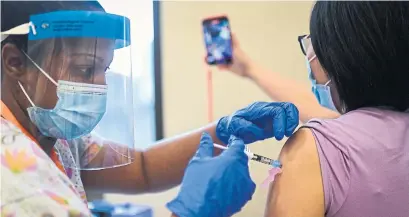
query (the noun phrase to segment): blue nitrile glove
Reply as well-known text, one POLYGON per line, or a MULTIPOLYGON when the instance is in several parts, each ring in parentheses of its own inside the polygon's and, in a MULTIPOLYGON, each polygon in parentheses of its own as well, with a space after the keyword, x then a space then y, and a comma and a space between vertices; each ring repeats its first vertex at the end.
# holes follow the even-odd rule
POLYGON ((234 135, 242 139, 247 144, 274 137, 278 140, 282 140, 284 136, 290 137, 299 123, 299 113, 297 108, 292 103, 278 102, 257 102, 237 111, 231 115, 221 118, 218 123, 216 129, 216 135, 222 142, 226 143, 231 135, 234 135))
POLYGON ((255 189, 255 184, 249 175, 248 158, 244 152, 245 145, 241 139, 232 136, 229 141, 229 149, 224 151, 220 156, 213 157, 213 141, 209 134, 203 133, 198 150, 187 166, 178 196, 173 200, 167 204, 167 208, 173 213, 179 217, 227 217, 239 212, 244 205, 251 199, 255 189))

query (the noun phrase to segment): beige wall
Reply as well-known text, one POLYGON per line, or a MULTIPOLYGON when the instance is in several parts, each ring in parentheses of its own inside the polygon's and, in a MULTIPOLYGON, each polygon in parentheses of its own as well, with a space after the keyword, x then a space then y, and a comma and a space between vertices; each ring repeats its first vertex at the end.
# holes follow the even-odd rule
MULTIPOLYGON (((162 12, 162 41, 164 118, 165 136, 172 136, 201 126, 206 124, 206 73, 203 61, 204 49, 201 25, 201 20, 208 16, 225 14, 230 18, 232 30, 236 33, 244 50, 253 58, 269 69, 288 75, 298 80, 308 82, 304 61, 297 40, 297 36, 308 32, 308 19, 312 2, 238 2, 218 2, 214 1, 198 2, 176 1, 164 1, 161 6, 162 12)), ((270 100, 259 88, 250 81, 233 75, 231 73, 214 70, 214 112, 216 117, 220 117, 255 101, 270 100)), ((157 216, 167 216, 168 213, 164 207, 165 203, 174 197, 178 189, 159 194, 127 197, 119 195, 109 195, 108 199, 115 201, 129 201, 153 205, 157 216)), ((246 217, 263 216, 267 189, 258 186, 253 198, 237 216, 246 217)), ((252 150, 265 156, 276 157, 283 143, 270 140, 252 145, 252 150)), ((266 175, 268 167, 259 164, 251 163, 250 168, 253 179, 258 185, 262 182, 266 175)))

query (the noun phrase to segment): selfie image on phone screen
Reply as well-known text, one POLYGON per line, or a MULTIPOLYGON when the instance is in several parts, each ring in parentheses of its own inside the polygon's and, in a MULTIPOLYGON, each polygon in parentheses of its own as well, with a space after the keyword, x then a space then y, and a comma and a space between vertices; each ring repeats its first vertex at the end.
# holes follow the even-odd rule
POLYGON ((220 17, 216 18, 207 19, 203 21, 203 27, 205 43, 206 48, 207 52, 207 58, 206 56, 207 63, 211 65, 222 64, 227 64, 231 63, 232 57, 232 46, 230 26, 227 17, 220 17))

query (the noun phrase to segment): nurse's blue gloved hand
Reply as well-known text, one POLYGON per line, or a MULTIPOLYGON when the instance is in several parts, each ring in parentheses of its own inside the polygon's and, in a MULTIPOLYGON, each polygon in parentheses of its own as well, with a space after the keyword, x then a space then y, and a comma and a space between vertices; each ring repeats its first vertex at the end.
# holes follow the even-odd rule
POLYGON ((199 147, 195 155, 189 163, 184 176, 178 196, 173 200, 167 204, 167 208, 178 217, 227 217, 239 212, 244 205, 251 199, 255 189, 255 185, 249 174, 248 162, 248 158, 244 152, 245 145, 241 139, 232 136, 229 141, 229 149, 225 150, 220 156, 213 157, 213 141, 209 134, 203 133, 199 147))
POLYGON ((247 144, 274 137, 278 140, 282 140, 284 136, 290 137, 299 123, 299 113, 294 104, 282 102, 257 102, 237 111, 231 115, 221 118, 218 123, 216 129, 216 134, 219 139, 226 144, 231 134, 243 139, 246 145, 247 144))

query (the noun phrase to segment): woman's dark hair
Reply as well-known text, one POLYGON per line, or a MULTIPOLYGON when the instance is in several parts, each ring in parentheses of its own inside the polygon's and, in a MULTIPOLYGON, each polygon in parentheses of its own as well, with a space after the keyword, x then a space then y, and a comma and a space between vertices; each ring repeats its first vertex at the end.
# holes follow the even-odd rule
POLYGON ((312 45, 319 61, 338 91, 341 103, 346 112, 364 107, 387 106, 399 111, 403 111, 409 108, 409 2, 398 1, 394 2, 354 1, 317 1, 313 8, 310 23, 310 30, 312 45))
MULTIPOLYGON (((1 1, 1 31, 3 32, 25 23, 28 23, 31 15, 64 10, 83 10, 104 11, 104 8, 100 5, 98 1, 58 1, 52 0, 54 1, 1 1)), ((1 44, 9 43, 13 43, 19 48, 25 50, 27 39, 27 35, 11 35, 1 44)))

